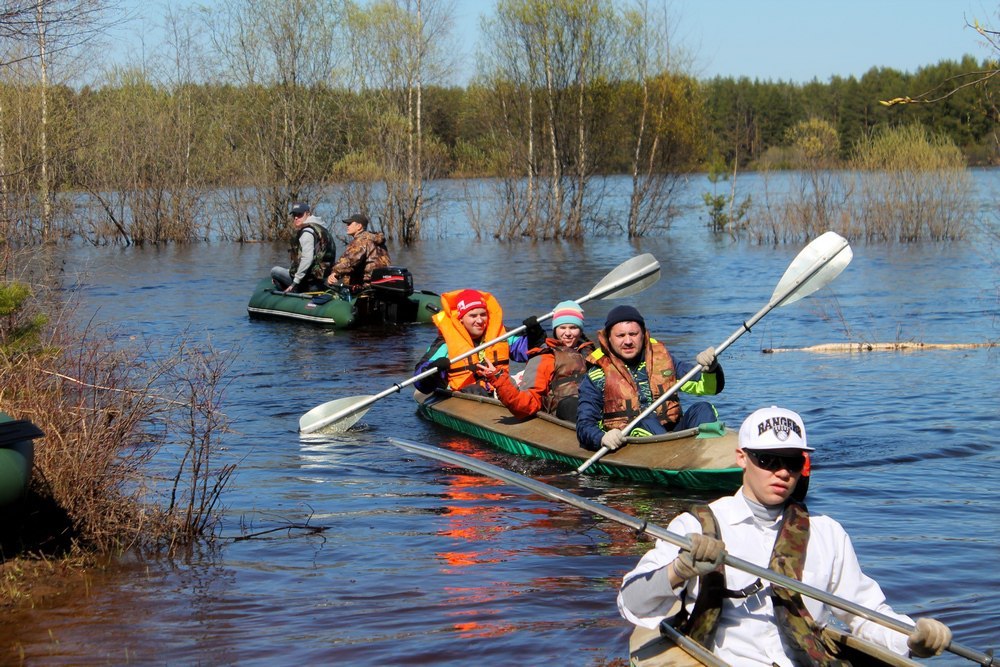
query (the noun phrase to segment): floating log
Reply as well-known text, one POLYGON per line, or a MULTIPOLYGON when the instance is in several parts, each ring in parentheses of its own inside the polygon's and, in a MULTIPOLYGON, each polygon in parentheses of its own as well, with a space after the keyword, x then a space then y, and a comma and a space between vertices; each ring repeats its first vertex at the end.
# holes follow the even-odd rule
POLYGON ((798 348, 766 348, 761 351, 766 354, 785 352, 839 353, 887 351, 912 351, 990 348, 999 346, 997 342, 974 343, 938 343, 908 342, 902 341, 900 342, 874 343, 859 342, 837 343, 830 343, 798 348))

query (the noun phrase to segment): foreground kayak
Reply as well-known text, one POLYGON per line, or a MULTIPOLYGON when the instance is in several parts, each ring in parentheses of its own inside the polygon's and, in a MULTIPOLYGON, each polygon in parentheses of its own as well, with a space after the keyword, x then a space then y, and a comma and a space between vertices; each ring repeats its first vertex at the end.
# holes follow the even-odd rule
POLYGON ((249 301, 247 309, 250 318, 289 320, 304 322, 337 329, 369 326, 432 322, 431 318, 441 307, 439 295, 433 292, 412 290, 412 279, 407 270, 389 267, 373 277, 372 287, 352 296, 346 289, 311 293, 285 293, 275 288, 270 278, 264 278, 257 285, 249 301))
POLYGON ((0 508, 8 505, 19 499, 27 489, 31 477, 34 449, 33 438, 41 437, 43 433, 30 422, 14 420, 7 414, 0 412, 0 508))
MULTIPOLYGON (((602 458, 588 469, 588 473, 600 474, 629 480, 695 490, 732 491, 740 487, 742 471, 735 463, 736 433, 726 430, 720 434, 690 430, 646 438, 629 438, 627 446, 602 458)), ((543 413, 524 420, 517 419, 496 399, 443 391, 427 396, 418 394, 419 413, 430 420, 459 432, 485 441, 502 450, 522 456, 556 461, 576 468, 594 453, 579 447, 574 425, 543 413)))
MULTIPOLYGON (((659 631, 640 627, 636 627, 629 638, 630 667, 697 667, 724 664, 710 654, 702 657, 702 648, 696 644, 686 650, 680 647, 679 643, 694 643, 683 637, 676 644, 671 638, 661 635, 659 631)), ((837 647, 838 656, 854 665, 864 665, 868 667, 918 667, 919 663, 891 652, 884 648, 858 638, 842 630, 828 626, 823 631, 824 639, 837 647)))

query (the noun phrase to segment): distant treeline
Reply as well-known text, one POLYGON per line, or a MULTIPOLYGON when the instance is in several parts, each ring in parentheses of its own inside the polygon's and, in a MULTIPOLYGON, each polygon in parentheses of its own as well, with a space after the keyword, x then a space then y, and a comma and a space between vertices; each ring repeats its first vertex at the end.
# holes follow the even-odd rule
POLYGON ((767 154, 769 150, 788 145, 787 132, 799 122, 813 117, 827 121, 838 131, 841 159, 847 159, 853 146, 880 128, 918 123, 933 133, 943 135, 963 151, 971 166, 998 164, 998 85, 986 75, 996 71, 996 62, 979 62, 967 55, 961 62, 945 60, 912 73, 904 73, 891 68, 873 68, 861 77, 833 77, 826 83, 815 81, 804 84, 725 78, 717 78, 702 83, 711 148, 729 162, 738 154, 744 162, 754 162, 767 154), (887 106, 881 102, 908 97, 920 101, 887 106))
MULTIPOLYGON (((269 86, 186 84, 170 88, 151 82, 135 71, 124 71, 100 89, 48 86, 45 98, 45 160, 40 159, 41 89, 37 83, 0 85, 0 192, 8 236, 49 237, 47 222, 72 204, 52 193, 84 192, 96 202, 99 213, 71 232, 93 239, 139 242, 186 241, 211 234, 238 240, 273 239, 285 233, 288 200, 313 197, 324 184, 349 183, 350 206, 369 207, 373 183, 401 184, 411 173, 426 179, 486 176, 544 181, 557 168, 564 189, 584 186, 586 176, 637 172, 683 174, 721 164, 723 169, 752 169, 766 159, 768 167, 796 167, 782 151, 792 143, 792 127, 819 118, 835 129, 842 160, 859 140, 879 128, 917 123, 958 145, 972 165, 997 162, 995 83, 962 86, 968 77, 989 67, 967 56, 962 62, 945 61, 909 74, 890 69, 873 69, 858 80, 852 77, 805 84, 725 78, 700 81, 681 74, 659 74, 653 83, 594 81, 584 89, 529 94, 511 83, 476 83, 465 88, 425 86, 420 89, 420 133, 414 133, 413 88, 359 92, 289 83, 269 86), (193 224, 203 209, 200 190, 225 188, 232 215, 225 228, 213 231, 193 224), (935 102, 884 106, 880 101, 929 92, 935 102), (644 131, 656 146, 639 165, 635 158, 644 131), (551 122, 532 122, 530 118, 544 105, 552 106, 551 122), (52 191, 39 195, 37 183, 50 183, 52 191), (52 202, 49 210, 39 211, 40 202, 52 202)), ((419 236, 402 210, 395 225, 391 206, 380 212, 390 235, 409 241, 419 236)), ((582 221, 566 214, 561 227, 530 231, 541 237, 580 236, 582 221)), ((517 201, 510 201, 511 219, 503 236, 518 236, 517 201)), ((630 223, 629 236, 648 231, 630 223)), ((550 177, 548 189, 561 187, 550 177)))

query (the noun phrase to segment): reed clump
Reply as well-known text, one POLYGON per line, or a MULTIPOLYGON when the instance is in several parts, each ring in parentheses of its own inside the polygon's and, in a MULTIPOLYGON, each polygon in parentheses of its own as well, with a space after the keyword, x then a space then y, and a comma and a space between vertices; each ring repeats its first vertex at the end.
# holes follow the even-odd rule
POLYGON ((798 176, 783 187, 774 187, 770 172, 766 172, 766 190, 760 204, 755 204, 738 232, 757 243, 768 244, 803 241, 831 229, 850 239, 887 243, 901 243, 954 241, 966 238, 976 221, 974 185, 961 152, 946 135, 933 134, 919 124, 881 129, 855 143, 850 159, 842 164, 828 148, 833 142, 820 131, 821 127, 804 126, 798 134, 790 133, 789 155, 794 156, 798 176))
POLYGON ((966 167, 964 156, 949 138, 941 134, 932 134, 919 124, 885 129, 861 140, 855 146, 851 164, 857 172, 857 186, 852 208, 854 233, 868 241, 895 241, 902 242, 959 240, 965 238, 974 223, 972 178, 966 167))
MULTIPOLYGON (((54 294, 12 278, 10 271, 0 282, 0 322, 0 409, 18 419, 29 419, 46 434, 36 441, 32 482, 24 500, 3 509, 0 524, 0 564, 16 559, 76 559, 139 550, 146 552, 170 549, 214 536, 219 499, 236 466, 220 461, 219 439, 229 426, 220 408, 230 357, 179 340, 160 351, 131 341, 123 345, 116 333, 91 324, 81 330, 54 294)), ((0 602, 18 587, 7 584, 0 591, 0 602)))

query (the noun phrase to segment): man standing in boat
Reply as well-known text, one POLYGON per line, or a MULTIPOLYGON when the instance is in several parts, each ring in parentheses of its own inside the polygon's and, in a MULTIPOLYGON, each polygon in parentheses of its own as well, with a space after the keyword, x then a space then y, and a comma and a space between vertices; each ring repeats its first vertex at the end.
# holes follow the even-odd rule
MULTIPOLYGON (((683 411, 675 392, 629 434, 622 432, 628 424, 693 368, 692 364, 680 361, 646 331, 644 318, 633 306, 622 305, 615 307, 609 312, 603 329, 598 332, 598 348, 587 357, 588 372, 580 384, 576 430, 581 447, 593 451, 604 447, 612 451, 622 446, 627 435, 645 436, 690 428, 718 421, 717 412, 711 402, 696 402, 683 411)), ((680 391, 695 395, 716 395, 724 389, 724 375, 713 348, 709 347, 696 356, 696 361, 705 369, 680 387, 680 391)))
POLYGON ((806 664, 839 664, 819 635, 833 614, 857 636, 902 655, 926 657, 940 654, 951 642, 951 631, 936 619, 920 618, 909 636, 773 584, 764 584, 749 573, 722 564, 726 553, 760 567, 764 567, 867 608, 912 624, 911 618, 893 612, 878 584, 862 572, 850 539, 839 523, 824 515, 810 514, 803 503, 805 495, 800 488, 808 479, 809 451, 804 423, 796 412, 774 406, 754 411, 741 425, 735 459, 743 472, 743 484, 736 494, 696 507, 672 520, 667 530, 687 536, 692 546, 684 550, 661 540, 643 556, 636 568, 625 576, 617 601, 622 616, 637 626, 653 629, 665 620, 729 664, 767 667, 806 664))
POLYGON ((368 231, 369 219, 364 214, 355 214, 343 220, 347 233, 352 239, 333 268, 327 280, 327 284, 332 286, 338 283, 348 286, 355 293, 371 283, 372 273, 376 269, 390 266, 391 262, 384 233, 368 231))
POLYGON ((291 257, 290 268, 272 267, 271 276, 276 286, 286 292, 324 291, 325 287, 325 280, 333 265, 336 254, 335 242, 320 217, 311 214, 310 205, 303 203, 294 203, 290 210, 295 233, 289 252, 291 257))

